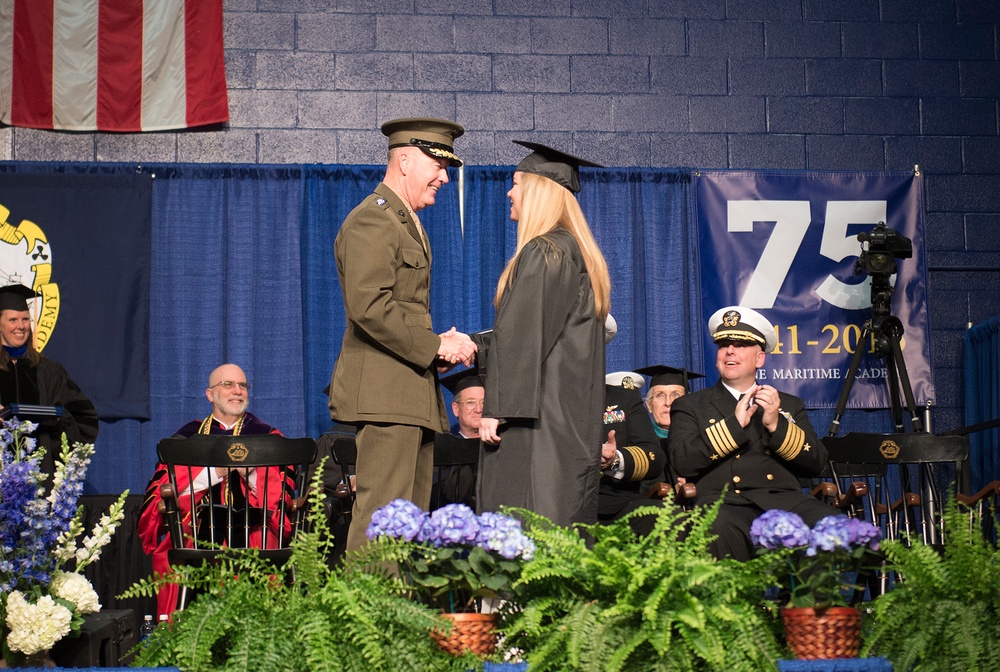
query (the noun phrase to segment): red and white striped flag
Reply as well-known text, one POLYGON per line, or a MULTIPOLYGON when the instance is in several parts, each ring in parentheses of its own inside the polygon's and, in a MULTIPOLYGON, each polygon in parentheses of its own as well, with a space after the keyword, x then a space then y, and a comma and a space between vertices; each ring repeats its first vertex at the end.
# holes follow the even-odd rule
POLYGON ((0 121, 11 126, 79 131, 137 132, 184 128, 228 121, 228 104, 224 65, 222 0, 0 0, 0 121))

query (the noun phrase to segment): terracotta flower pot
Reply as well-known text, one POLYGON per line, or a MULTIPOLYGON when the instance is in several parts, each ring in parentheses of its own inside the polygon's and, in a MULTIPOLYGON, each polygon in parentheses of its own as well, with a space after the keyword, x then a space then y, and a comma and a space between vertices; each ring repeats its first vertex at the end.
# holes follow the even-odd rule
POLYGON ((466 613, 443 613, 443 617, 454 622, 450 635, 446 636, 438 630, 432 630, 431 635, 440 648, 454 655, 460 655, 466 651, 471 651, 476 654, 483 656, 491 654, 496 649, 497 635, 495 631, 496 619, 496 614, 466 613))
POLYGON ((830 607, 824 610, 816 610, 812 608, 785 608, 781 612, 787 643, 798 659, 857 658, 860 648, 861 611, 852 607, 830 607))

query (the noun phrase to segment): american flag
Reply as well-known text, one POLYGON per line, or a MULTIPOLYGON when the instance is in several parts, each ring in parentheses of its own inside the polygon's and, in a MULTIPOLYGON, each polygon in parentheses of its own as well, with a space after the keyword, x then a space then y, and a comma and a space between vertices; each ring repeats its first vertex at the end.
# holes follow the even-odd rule
POLYGON ((222 0, 0 0, 0 121, 11 126, 78 131, 140 132, 185 128, 228 121, 228 105, 224 66, 222 0))

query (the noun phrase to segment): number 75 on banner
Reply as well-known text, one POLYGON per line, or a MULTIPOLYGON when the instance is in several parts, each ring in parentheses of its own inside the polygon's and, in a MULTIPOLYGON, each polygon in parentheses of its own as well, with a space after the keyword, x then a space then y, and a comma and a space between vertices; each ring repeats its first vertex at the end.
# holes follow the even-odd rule
MULTIPOLYGON (((744 306, 767 309, 772 307, 787 276, 811 223, 810 201, 749 200, 728 201, 728 231, 732 233, 753 232, 754 222, 774 222, 775 224, 739 303, 744 306)), ((850 257, 855 258, 862 252, 857 236, 848 234, 848 225, 874 224, 886 221, 887 204, 885 200, 853 201, 828 201, 818 254, 836 263, 850 257)), ((870 306, 870 277, 857 284, 846 283, 831 275, 826 276, 815 289, 816 294, 829 304, 847 310, 863 309, 870 306)))

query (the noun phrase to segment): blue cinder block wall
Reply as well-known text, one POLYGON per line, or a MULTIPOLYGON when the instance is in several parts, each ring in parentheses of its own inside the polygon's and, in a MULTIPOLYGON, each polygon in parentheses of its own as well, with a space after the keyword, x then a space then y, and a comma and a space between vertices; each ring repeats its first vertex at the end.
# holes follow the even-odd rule
POLYGON ((935 417, 938 431, 962 425, 961 337, 967 325, 1000 314, 1000 1, 984 0, 226 0, 225 31, 231 122, 225 129, 204 132, 131 135, 45 133, 28 129, 0 128, 0 159, 74 161, 294 163, 380 163, 386 150, 377 126, 393 117, 430 114, 457 119, 469 130, 462 141, 462 155, 472 164, 513 164, 522 154, 509 140, 524 136, 579 151, 608 165, 860 170, 921 168, 926 176, 931 317, 939 409, 935 417))

